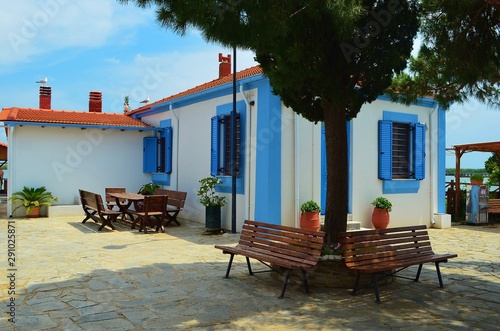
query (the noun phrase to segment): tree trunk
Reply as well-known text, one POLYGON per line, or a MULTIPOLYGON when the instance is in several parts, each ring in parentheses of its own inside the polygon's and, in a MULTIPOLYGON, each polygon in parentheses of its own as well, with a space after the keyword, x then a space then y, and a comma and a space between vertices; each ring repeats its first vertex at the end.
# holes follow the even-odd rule
POLYGON ((344 107, 329 103, 325 105, 324 114, 325 136, 327 168, 327 189, 326 200, 325 223, 326 240, 324 245, 329 246, 333 243, 338 243, 338 233, 346 231, 347 225, 348 197, 348 169, 347 146, 347 140, 346 119, 344 107))

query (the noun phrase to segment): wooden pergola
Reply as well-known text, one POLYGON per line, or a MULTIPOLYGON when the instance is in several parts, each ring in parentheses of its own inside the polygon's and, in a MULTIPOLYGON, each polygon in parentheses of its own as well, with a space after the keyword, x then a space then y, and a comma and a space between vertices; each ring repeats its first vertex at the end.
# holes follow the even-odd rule
POLYGON ((485 142, 483 143, 472 143, 459 145, 455 145, 453 148, 455 151, 456 160, 455 175, 456 188, 455 191, 455 217, 458 217, 459 213, 460 202, 460 162, 461 158, 465 153, 472 152, 489 152, 494 153, 500 161, 500 142, 485 142))

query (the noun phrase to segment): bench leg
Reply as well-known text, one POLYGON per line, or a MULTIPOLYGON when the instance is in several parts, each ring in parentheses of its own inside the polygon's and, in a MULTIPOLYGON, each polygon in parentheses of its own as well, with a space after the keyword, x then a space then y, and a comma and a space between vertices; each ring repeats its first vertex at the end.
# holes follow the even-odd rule
POLYGON ((98 222, 91 216, 93 216, 98 212, 91 212, 93 213, 86 211, 85 210, 86 215, 85 219, 82 222, 82 224, 86 224, 84 223, 91 218, 93 219, 96 224, 98 222))
POLYGON ((166 225, 167 227, 170 223, 174 222, 179 226, 180 226, 180 222, 177 219, 177 215, 178 215, 180 211, 177 211, 172 214, 172 216, 168 211, 166 214, 168 220, 166 221, 166 225))
POLYGON ((414 281, 414 282, 418 282, 419 280, 419 279, 421 272, 423 264, 420 264, 415 278, 414 281))
POLYGON ((439 262, 435 262, 436 270, 437 273, 440 286, 441 288, 445 287, 443 285, 442 277, 441 276, 439 262))
POLYGON ((100 218, 102 219, 102 224, 98 229, 98 231, 100 231, 107 225, 113 230, 115 230, 115 228, 113 224, 112 225, 112 221, 116 219, 116 217, 110 215, 110 216, 100 218))
POLYGON ((250 260, 248 257, 246 257, 247 267, 250 275, 253 275, 254 274, 251 267, 250 260))
POLYGON ((378 274, 374 273, 372 275, 373 288, 374 287, 376 298, 377 303, 381 302, 380 301, 380 298, 379 293, 377 279, 377 275, 378 274))
POLYGON ((282 288, 281 294, 280 294, 279 298, 283 298, 286 290, 287 285, 289 278, 290 273, 290 269, 287 269, 285 276, 285 278, 282 288))
POLYGON ((229 278, 229 275, 231 268, 234 256, 234 254, 231 254, 228 265, 225 277, 223 278, 229 278))
POLYGON ((308 284, 306 271, 302 269, 301 270, 303 278, 303 282, 305 291, 306 293, 310 293, 309 290, 308 284))
POLYGON ((358 272, 360 271, 356 272, 356 275, 355 284, 353 288, 352 295, 355 295, 358 289, 360 277, 360 272, 358 272))

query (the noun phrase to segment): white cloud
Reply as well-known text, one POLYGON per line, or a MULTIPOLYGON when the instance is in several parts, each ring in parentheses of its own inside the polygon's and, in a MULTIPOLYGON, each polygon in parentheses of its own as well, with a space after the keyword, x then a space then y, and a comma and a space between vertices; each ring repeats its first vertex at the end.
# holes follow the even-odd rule
POLYGON ((79 0, 75 1, 59 0, 38 1, 34 0, 22 0, 3 4, 0 14, 0 28, 3 32, 0 36, 0 42, 3 46, 0 55, 0 71, 6 71, 14 65, 28 62, 37 57, 74 47, 88 48, 97 47, 105 44, 109 37, 121 32, 125 28, 129 29, 152 20, 153 11, 145 11, 131 5, 122 6, 114 0, 79 0))
MULTIPOLYGON (((113 100, 111 104, 110 112, 119 112, 121 107, 121 101, 125 95, 130 96, 130 106, 134 108, 140 106, 139 102, 149 96, 151 101, 156 101, 184 91, 218 78, 219 63, 217 53, 232 54, 232 50, 216 45, 206 45, 197 51, 181 52, 177 51, 149 54, 138 53, 129 63, 122 62, 119 67, 110 67, 104 74, 113 78, 116 83, 111 92, 113 100)), ((253 59, 253 52, 237 50, 237 70, 241 71, 257 64, 253 59)))

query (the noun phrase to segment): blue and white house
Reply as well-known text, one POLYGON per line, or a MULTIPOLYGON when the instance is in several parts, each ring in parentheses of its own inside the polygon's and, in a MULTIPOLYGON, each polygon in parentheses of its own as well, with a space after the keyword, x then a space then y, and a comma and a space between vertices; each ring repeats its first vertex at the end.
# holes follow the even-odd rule
MULTIPOLYGON (((372 200, 379 196, 384 196, 393 202, 390 227, 418 224, 432 225, 445 223, 449 216, 445 214, 445 112, 434 100, 426 98, 411 106, 403 106, 382 96, 374 102, 364 105, 357 117, 347 123, 349 148, 349 219, 360 222, 362 227, 371 228, 372 200)), ((237 181, 237 232, 245 219, 249 219, 298 227, 300 205, 310 199, 320 202, 324 210, 326 195, 326 175, 324 129, 321 124, 313 124, 283 105, 279 97, 273 94, 269 81, 258 66, 237 72, 237 130, 238 134, 237 181)), ((204 223, 204 208, 198 201, 196 194, 199 185, 198 180, 213 173, 225 182, 218 191, 228 196, 229 204, 223 208, 223 228, 231 229, 231 178, 229 168, 229 154, 231 122, 228 117, 233 107, 233 77, 227 73, 218 79, 136 109, 126 115, 158 128, 156 133, 144 138, 143 172, 150 174, 153 181, 167 188, 189 192, 186 207, 180 216, 204 223)))

